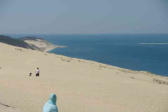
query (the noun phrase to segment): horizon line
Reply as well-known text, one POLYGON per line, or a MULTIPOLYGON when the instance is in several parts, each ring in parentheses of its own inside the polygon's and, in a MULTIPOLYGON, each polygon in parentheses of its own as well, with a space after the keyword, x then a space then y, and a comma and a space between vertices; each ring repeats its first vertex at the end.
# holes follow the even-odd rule
POLYGON ((168 35, 168 33, 84 33, 86 34, 82 33, 68 33, 70 34, 63 33, 65 34, 61 33, 0 33, 0 35, 168 35))

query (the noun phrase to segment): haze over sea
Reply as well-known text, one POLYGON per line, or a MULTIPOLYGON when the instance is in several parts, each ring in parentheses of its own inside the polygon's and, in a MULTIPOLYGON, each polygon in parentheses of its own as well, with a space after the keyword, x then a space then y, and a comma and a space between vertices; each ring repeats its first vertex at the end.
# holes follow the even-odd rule
POLYGON ((168 34, 140 34, 134 35, 136 34, 126 35, 118 35, 120 34, 114 35, 110 34, 106 35, 101 34, 103 35, 40 35, 38 36, 42 37, 51 42, 58 45, 63 45, 68 47, 64 48, 58 48, 51 51, 53 53, 59 54, 71 57, 92 60, 106 64, 108 64, 116 66, 133 70, 144 71, 146 71, 161 75, 168 76, 168 34))

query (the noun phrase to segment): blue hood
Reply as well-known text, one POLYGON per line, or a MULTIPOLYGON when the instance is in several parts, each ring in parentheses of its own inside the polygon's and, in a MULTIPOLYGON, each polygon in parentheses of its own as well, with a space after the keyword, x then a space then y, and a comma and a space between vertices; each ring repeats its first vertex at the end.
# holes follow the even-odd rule
POLYGON ((56 105, 56 102, 57 98, 55 94, 51 94, 49 98, 48 103, 51 104, 56 105))

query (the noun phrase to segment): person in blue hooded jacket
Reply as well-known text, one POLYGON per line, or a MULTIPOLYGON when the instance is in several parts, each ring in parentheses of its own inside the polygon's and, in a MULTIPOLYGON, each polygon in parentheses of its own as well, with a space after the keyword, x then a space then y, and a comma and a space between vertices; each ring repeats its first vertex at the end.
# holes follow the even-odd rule
POLYGON ((48 101, 46 102, 43 108, 43 112, 58 112, 58 109, 56 103, 57 98, 55 94, 51 94, 48 101))

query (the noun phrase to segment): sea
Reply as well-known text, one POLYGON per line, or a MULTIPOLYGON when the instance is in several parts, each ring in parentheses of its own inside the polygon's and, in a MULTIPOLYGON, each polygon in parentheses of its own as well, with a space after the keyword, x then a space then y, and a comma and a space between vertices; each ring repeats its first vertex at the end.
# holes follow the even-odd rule
POLYGON ((87 34, 89 35, 84 34, 76 35, 32 35, 34 36, 41 37, 56 45, 62 45, 67 47, 61 48, 57 48, 49 52, 53 53, 68 56, 70 57, 83 59, 96 61, 102 63, 111 65, 123 68, 139 71, 145 71, 164 76, 168 76, 168 34, 87 34))

